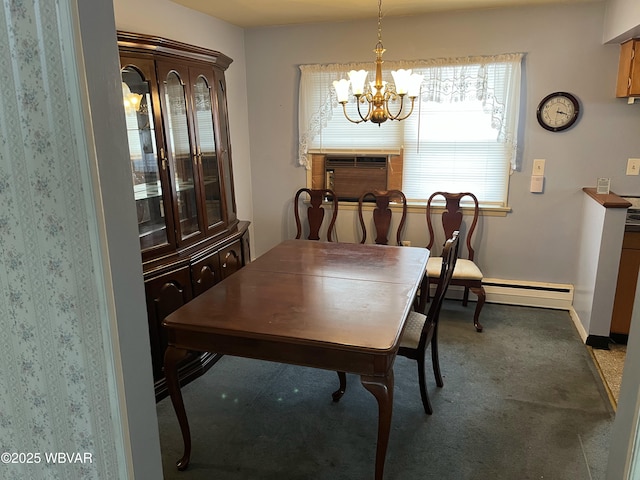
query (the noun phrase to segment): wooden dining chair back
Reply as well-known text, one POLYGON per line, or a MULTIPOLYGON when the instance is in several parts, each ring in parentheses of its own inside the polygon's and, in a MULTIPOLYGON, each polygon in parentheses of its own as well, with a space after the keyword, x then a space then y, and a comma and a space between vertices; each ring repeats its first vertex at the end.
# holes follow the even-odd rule
POLYGON ((300 239, 303 234, 303 227, 300 212, 301 195, 307 192, 309 199, 309 204, 307 208, 307 221, 309 232, 307 239, 312 240, 320 240, 320 232, 325 216, 325 210, 323 206, 325 199, 329 199, 332 203, 332 211, 327 230, 327 241, 333 242, 333 234, 337 217, 338 207, 338 201, 336 196, 332 190, 328 189, 317 189, 301 188, 296 193, 294 200, 294 213, 297 231, 295 239, 300 239))
MULTIPOLYGON (((477 295, 477 301, 473 321, 475 327, 478 332, 482 331, 482 326, 479 321, 479 317, 486 298, 486 293, 482 285, 483 275, 475 260, 475 252, 472 241, 479 217, 479 204, 475 195, 470 192, 455 193, 445 192, 435 192, 429 198, 427 204, 426 215, 429 238, 427 249, 431 250, 436 240, 435 226, 440 223, 444 234, 444 238, 450 238, 454 231, 464 232, 467 254, 460 257, 456 264, 456 268, 450 284, 463 287, 463 306, 467 305, 470 291, 477 295), (460 202, 466 197, 471 201, 472 211, 471 222, 465 232, 463 222, 463 213, 460 202), (441 223, 433 219, 434 199, 438 199, 443 196, 445 203, 444 210, 441 216, 441 223)), ((442 257, 434 255, 429 258, 427 269, 430 284, 436 283, 439 279, 442 257)), ((429 299, 429 288, 425 293, 429 299)))
POLYGON ((398 226, 396 232, 395 244, 400 246, 402 243, 401 237, 407 214, 407 205, 406 198, 403 192, 399 190, 375 190, 377 191, 365 192, 360 196, 358 204, 358 213, 361 230, 361 243, 366 243, 367 231, 363 214, 365 200, 371 196, 375 201, 375 207, 372 214, 376 233, 375 244, 387 245, 393 212, 389 205, 393 202, 400 203, 402 210, 398 222, 398 226))
POLYGON ((441 308, 447 291, 452 279, 458 257, 459 245, 459 231, 454 231, 451 238, 446 241, 443 249, 441 267, 435 293, 430 303, 428 312, 413 311, 409 313, 401 339, 398 354, 417 361, 420 393, 425 413, 432 414, 433 410, 429 398, 426 386, 425 357, 427 348, 431 345, 432 364, 437 386, 442 388, 443 382, 439 363, 438 344, 438 325, 441 308))

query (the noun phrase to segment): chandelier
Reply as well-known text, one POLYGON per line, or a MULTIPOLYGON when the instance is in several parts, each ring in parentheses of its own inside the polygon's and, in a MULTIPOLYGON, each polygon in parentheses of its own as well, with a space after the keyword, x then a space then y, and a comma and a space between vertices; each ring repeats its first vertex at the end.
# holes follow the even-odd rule
POLYGON ((366 86, 367 70, 349 71, 349 80, 343 79, 333 82, 339 103, 342 104, 344 116, 351 122, 356 124, 369 121, 379 125, 387 120, 403 120, 409 117, 413 111, 415 100, 419 93, 423 76, 408 70, 401 69, 391 72, 394 80, 395 85, 382 81, 382 56, 385 51, 382 42, 381 26, 382 22, 382 0, 378 0, 378 41, 374 50, 376 55, 375 66, 375 81, 366 86), (349 86, 355 98, 359 119, 354 120, 349 117, 346 106, 349 100, 349 86), (389 103, 399 101, 396 114, 392 114, 389 108, 389 103), (409 111, 404 114, 405 100, 407 95, 411 102, 409 111), (363 115, 361 108, 366 102, 368 111, 363 115))

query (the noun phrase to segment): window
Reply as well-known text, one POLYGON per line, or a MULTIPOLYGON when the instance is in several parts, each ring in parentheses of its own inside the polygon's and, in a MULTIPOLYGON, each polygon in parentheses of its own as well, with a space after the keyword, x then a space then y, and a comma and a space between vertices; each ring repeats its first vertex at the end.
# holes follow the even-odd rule
MULTIPOLYGON (((413 113, 409 118, 401 122, 389 121, 380 126, 368 123, 354 124, 346 120, 332 90, 332 81, 347 76, 348 70, 371 67, 371 65, 313 65, 301 66, 300 105, 300 164, 308 165, 306 153, 316 151, 398 151, 404 149, 403 191, 409 199, 415 202, 424 201, 435 191, 473 191, 484 206, 506 207, 509 174, 515 169, 520 90, 521 53, 497 56, 410 62, 385 62, 386 74, 390 75, 390 69, 409 68, 426 76, 413 113)), ((351 119, 356 117, 355 104, 347 104, 351 119)))

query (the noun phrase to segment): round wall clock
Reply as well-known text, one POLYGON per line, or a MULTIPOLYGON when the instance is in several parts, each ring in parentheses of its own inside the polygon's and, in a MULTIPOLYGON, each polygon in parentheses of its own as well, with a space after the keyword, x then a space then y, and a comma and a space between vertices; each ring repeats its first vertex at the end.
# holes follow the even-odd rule
POLYGON ((577 121, 579 112, 579 103, 576 97, 569 93, 565 92, 554 92, 543 98, 539 104, 537 111, 537 118, 540 125, 547 130, 554 132, 562 131, 568 129, 577 121))

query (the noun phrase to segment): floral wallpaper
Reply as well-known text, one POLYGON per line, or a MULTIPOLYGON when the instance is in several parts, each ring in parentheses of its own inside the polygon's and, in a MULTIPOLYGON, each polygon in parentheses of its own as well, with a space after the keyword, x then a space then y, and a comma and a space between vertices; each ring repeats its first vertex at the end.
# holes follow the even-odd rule
POLYGON ((74 58, 68 39, 72 38, 71 0, 0 0, 0 169, 0 318, 3 326, 0 345, 0 479, 119 479, 119 452, 116 416, 116 396, 109 384, 106 317, 106 309, 100 275, 95 215, 87 181, 88 161, 82 130, 81 111, 70 99, 78 97, 75 64, 65 59, 74 58))

